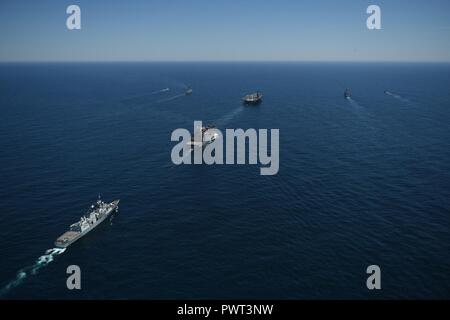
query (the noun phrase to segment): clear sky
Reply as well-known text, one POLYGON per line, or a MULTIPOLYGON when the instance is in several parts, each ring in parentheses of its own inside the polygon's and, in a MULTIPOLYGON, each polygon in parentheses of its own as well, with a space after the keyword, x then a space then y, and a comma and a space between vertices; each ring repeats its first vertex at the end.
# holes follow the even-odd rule
POLYGON ((187 61, 248 61, 443 61, 450 62, 450 0, 442 0, 238 0, 28 0, 0 0, 0 61, 187 61), (382 12, 382 31, 369 31, 366 27, 366 10, 369 4, 380 5, 382 12), (74 3, 81 7, 82 30, 69 31, 66 27, 66 7, 74 3))

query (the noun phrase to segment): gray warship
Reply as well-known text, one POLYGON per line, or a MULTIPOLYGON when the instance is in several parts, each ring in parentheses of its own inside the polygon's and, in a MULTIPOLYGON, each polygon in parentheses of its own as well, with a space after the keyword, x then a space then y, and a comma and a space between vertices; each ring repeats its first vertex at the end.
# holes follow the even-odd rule
POLYGON ((101 200, 99 195, 99 197, 95 204, 92 205, 87 214, 81 217, 80 221, 71 225, 69 230, 56 239, 55 246, 59 248, 66 248, 84 236, 105 220, 109 216, 115 211, 118 211, 118 205, 120 200, 116 200, 110 203, 106 203, 101 200))
POLYGON ((201 130, 202 137, 201 140, 195 140, 195 132, 192 137, 190 142, 188 142, 188 145, 191 146, 191 149, 195 147, 203 147, 213 142, 219 137, 219 133, 217 131, 215 126, 211 125, 207 125, 206 127, 202 127, 201 130))
POLYGON ((352 95, 350 89, 347 88, 344 93, 344 98, 349 100, 349 98, 350 100, 352 95))
POLYGON ((242 99, 245 104, 259 104, 262 100, 263 94, 259 91, 256 92, 251 94, 245 95, 242 99))

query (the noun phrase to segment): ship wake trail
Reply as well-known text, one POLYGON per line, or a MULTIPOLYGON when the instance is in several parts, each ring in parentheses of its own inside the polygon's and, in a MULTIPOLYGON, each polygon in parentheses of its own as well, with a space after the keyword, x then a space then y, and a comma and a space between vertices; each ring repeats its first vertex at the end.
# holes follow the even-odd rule
POLYGON ((233 120, 243 109, 242 105, 241 107, 238 107, 225 115, 216 121, 216 125, 219 127, 223 127, 229 123, 232 119, 233 120))
POLYGON ((356 102, 356 101, 351 98, 349 98, 347 99, 352 106, 359 109, 360 109, 364 108, 356 102))
POLYGON ((348 98, 347 100, 352 107, 352 111, 357 115, 366 121, 371 120, 372 120, 373 117, 372 116, 365 107, 361 105, 357 102, 351 98, 348 98))
POLYGON ((171 101, 179 98, 185 96, 184 92, 183 94, 179 94, 168 98, 158 100, 156 103, 162 103, 171 101))
POLYGON ((372 124, 376 121, 378 120, 372 116, 365 107, 364 107, 359 104, 354 100, 352 98, 348 98, 347 100, 353 108, 352 110, 355 115, 361 120, 360 123, 364 124, 366 128, 372 131, 376 131, 376 127, 372 124))
POLYGON ((131 102, 138 99, 147 97, 166 92, 168 92, 171 90, 168 88, 163 88, 165 89, 158 90, 148 93, 141 94, 135 95, 122 99, 121 101, 126 103, 127 102, 131 102))
POLYGON ((16 278, 12 280, 0 290, 0 297, 1 297, 8 293, 12 289, 20 285, 24 282, 27 277, 37 274, 39 270, 43 268, 53 261, 55 257, 62 254, 66 249, 64 248, 55 248, 51 249, 48 249, 45 254, 41 256, 36 260, 34 264, 21 269, 17 273, 16 278))
POLYGON ((393 97, 395 99, 405 103, 408 103, 409 101, 408 99, 404 98, 401 96, 397 94, 390 92, 386 92, 387 95, 393 97))

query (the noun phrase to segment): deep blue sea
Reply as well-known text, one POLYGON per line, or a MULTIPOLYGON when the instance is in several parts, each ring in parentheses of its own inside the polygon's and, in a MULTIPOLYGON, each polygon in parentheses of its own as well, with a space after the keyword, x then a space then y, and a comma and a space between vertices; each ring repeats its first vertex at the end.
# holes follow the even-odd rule
POLYGON ((100 63, 70 64, 0 64, 0 284, 4 299, 92 299, 243 298, 318 299, 450 298, 450 65, 434 64, 234 63, 100 63), (280 128, 280 170, 276 176, 260 176, 259 165, 174 165, 171 161, 171 132, 179 127, 193 130, 194 119, 215 124, 220 128, 280 128), (120 212, 60 255, 44 255, 55 239, 84 214, 100 192, 105 202, 121 198, 120 212), (69 291, 66 287, 66 268, 71 264, 80 265, 82 290, 69 291), (369 291, 366 287, 366 267, 380 265, 382 291, 369 291), (239 101, 244 94, 258 90, 264 92, 264 101, 259 106, 247 107, 239 101), (343 99, 343 92, 347 87, 352 89, 353 100, 343 99), (183 95, 187 85, 194 89, 192 97, 183 95))

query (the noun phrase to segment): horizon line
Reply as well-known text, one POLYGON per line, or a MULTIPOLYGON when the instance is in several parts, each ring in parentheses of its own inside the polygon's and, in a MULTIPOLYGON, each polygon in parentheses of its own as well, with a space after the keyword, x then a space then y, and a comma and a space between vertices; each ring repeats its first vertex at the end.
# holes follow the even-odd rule
POLYGON ((75 63, 148 63, 356 63, 354 64, 361 63, 388 63, 392 64, 396 63, 403 64, 450 64, 450 60, 437 61, 423 60, 410 60, 412 61, 404 60, 0 60, 0 64, 40 64, 75 63))

